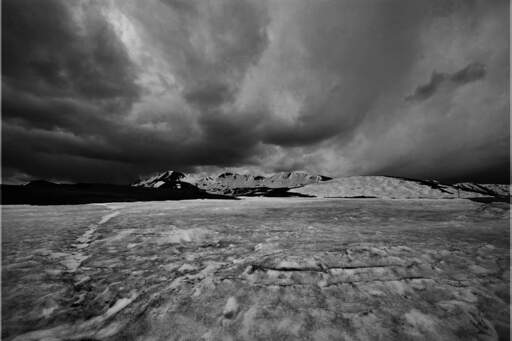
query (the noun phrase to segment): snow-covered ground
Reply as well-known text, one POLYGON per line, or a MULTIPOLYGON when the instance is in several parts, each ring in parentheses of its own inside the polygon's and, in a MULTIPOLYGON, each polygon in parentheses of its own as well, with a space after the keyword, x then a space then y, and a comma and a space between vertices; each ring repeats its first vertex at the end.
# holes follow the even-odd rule
POLYGON ((505 203, 484 204, 461 199, 410 200, 290 198, 248 198, 238 201, 202 200, 62 206, 2 206, 2 337, 7 340, 139 339, 162 340, 198 339, 209 340, 299 339, 310 340, 351 340, 386 339, 444 340, 495 339, 509 336, 509 236, 509 205, 505 203))

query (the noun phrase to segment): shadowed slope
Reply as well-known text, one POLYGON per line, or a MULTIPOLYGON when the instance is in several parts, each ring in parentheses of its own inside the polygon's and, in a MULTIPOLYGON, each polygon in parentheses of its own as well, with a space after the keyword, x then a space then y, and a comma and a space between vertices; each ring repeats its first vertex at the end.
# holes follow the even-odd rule
POLYGON ((36 181, 23 186, 15 185, 2 185, 2 204, 29 204, 40 205, 73 204, 116 202, 145 201, 177 200, 190 199, 234 199, 231 197, 208 193, 192 185, 188 184, 179 188, 174 187, 150 188, 103 184, 55 184, 44 181, 36 181))

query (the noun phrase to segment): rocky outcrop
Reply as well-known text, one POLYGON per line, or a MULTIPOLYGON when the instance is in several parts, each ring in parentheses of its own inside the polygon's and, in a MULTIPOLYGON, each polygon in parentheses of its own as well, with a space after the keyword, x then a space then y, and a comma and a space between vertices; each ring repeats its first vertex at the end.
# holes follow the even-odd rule
POLYGON ((510 197, 510 185, 506 184, 479 184, 466 182, 464 183, 458 183, 453 185, 453 187, 463 191, 470 192, 479 193, 484 195, 497 196, 501 196, 510 197))

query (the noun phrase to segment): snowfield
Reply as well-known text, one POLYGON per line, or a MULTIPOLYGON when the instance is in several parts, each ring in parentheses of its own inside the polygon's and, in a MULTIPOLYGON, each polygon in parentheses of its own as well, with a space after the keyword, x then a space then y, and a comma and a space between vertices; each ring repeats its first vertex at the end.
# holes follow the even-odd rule
POLYGON ((369 197, 389 199, 434 199, 467 198, 496 196, 509 197, 510 193, 509 185, 485 184, 463 183, 451 185, 442 184, 435 181, 404 179, 392 177, 380 176, 352 176, 337 178, 327 181, 307 185, 303 187, 293 189, 289 192, 310 196, 331 198, 338 197, 369 197))
POLYGON ((480 203, 462 199, 410 200, 290 198, 246 198, 238 201, 210 200, 122 203, 63 206, 2 206, 2 339, 9 340, 396 340, 495 340, 509 338, 509 268, 509 203, 480 203))

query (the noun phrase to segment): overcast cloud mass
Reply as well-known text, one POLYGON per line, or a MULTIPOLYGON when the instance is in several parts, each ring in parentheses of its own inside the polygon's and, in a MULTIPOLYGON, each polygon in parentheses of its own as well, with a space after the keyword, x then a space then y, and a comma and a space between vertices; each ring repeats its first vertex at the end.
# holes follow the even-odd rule
POLYGON ((215 172, 227 168, 263 172, 299 169, 332 176, 376 174, 447 180, 509 181, 509 3, 505 0, 303 0, 143 0, 43 0, 4 0, 2 11, 2 180, 10 182, 36 178, 88 182, 130 182, 140 175, 166 169, 215 172))

